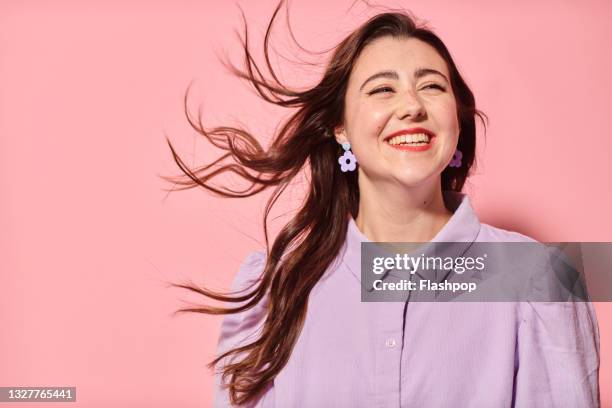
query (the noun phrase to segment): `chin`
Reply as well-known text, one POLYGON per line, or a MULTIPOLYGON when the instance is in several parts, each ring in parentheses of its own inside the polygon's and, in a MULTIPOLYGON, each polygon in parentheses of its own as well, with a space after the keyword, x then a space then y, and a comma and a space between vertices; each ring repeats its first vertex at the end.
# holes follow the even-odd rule
POLYGON ((436 178, 440 174, 433 172, 411 172, 408 174, 396 174, 394 177, 395 180, 399 182, 403 185, 407 187, 416 187, 421 186, 427 183, 436 178))

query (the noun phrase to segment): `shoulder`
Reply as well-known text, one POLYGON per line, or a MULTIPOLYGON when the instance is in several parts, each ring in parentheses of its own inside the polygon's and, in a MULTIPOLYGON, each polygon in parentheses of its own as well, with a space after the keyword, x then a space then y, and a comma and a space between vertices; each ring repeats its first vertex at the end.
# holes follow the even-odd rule
POLYGON ((554 277, 548 268, 549 264, 549 253, 546 245, 527 235, 517 232, 482 223, 479 233, 475 241, 480 251, 485 251, 488 256, 488 261, 497 275, 505 281, 505 285, 512 283, 511 287, 518 292, 510 291, 510 287, 504 286, 504 296, 515 296, 519 299, 532 299, 531 293, 541 285, 545 280, 549 280, 548 284, 543 286, 549 287, 554 284, 554 277))
POLYGON ((265 265, 266 257, 265 251, 261 250, 249 252, 247 255, 242 261, 237 272, 234 277, 231 286, 231 291, 240 291, 249 287, 261 277, 265 265))
POLYGON ((488 251, 489 261, 496 265, 513 281, 522 282, 527 286, 523 290, 532 290, 535 282, 543 283, 542 280, 550 280, 549 284, 555 284, 554 275, 550 273, 550 250, 547 245, 527 235, 517 232, 482 223, 476 242, 483 243, 482 247, 488 251))
MULTIPOLYGON (((256 328, 264 318, 266 313, 267 297, 263 297, 258 303, 247 309, 241 311, 225 315, 222 321, 219 343, 220 349, 228 349, 235 345, 244 341, 257 330, 256 328)), ((255 251, 248 254, 241 263, 238 271, 234 276, 230 291, 233 296, 243 296, 254 290, 262 275, 265 265, 265 253, 262 251, 255 251)), ((248 303, 250 298, 239 302, 233 302, 228 306, 235 309, 248 303)))
POLYGON ((526 242, 537 243, 540 242, 531 237, 521 233, 514 231, 508 230, 490 225, 485 223, 481 223, 480 230, 479 235, 478 233, 477 241, 486 242, 526 242))
MULTIPOLYGON (((258 303, 247 309, 237 312, 224 315, 222 322, 216 352, 219 357, 230 350, 245 346, 259 338, 266 315, 267 297, 263 297, 258 303)), ((262 249, 248 253, 241 263, 238 270, 233 279, 231 286, 232 296, 243 296, 247 293, 253 291, 264 270, 266 261, 266 254, 262 249)), ((235 355, 223 357, 215 366, 214 407, 230 407, 228 386, 222 379, 222 368, 239 356, 235 355)), ((250 301, 249 299, 239 302, 233 302, 229 307, 234 308, 242 306, 250 301)))

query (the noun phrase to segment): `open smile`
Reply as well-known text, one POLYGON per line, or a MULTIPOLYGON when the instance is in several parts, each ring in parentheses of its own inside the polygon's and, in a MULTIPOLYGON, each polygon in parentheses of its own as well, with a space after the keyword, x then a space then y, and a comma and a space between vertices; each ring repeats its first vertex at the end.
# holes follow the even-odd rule
POLYGON ((424 151, 430 149, 433 144, 435 139, 435 135, 429 131, 419 128, 396 132, 394 134, 390 135, 384 139, 384 142, 395 149, 405 151, 424 151))
POLYGON ((412 143, 408 143, 392 144, 387 142, 388 145, 395 149, 405 151, 414 151, 416 152, 421 151, 425 151, 431 148, 433 144, 434 139, 431 139, 431 141, 425 142, 412 143))

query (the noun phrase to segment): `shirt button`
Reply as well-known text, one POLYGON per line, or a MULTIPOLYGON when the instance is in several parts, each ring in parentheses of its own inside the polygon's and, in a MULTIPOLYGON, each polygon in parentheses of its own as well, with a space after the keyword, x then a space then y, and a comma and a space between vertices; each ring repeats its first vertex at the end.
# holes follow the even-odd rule
POLYGON ((391 348, 395 347, 396 346, 396 342, 394 338, 390 338, 385 341, 385 343, 386 347, 391 348))

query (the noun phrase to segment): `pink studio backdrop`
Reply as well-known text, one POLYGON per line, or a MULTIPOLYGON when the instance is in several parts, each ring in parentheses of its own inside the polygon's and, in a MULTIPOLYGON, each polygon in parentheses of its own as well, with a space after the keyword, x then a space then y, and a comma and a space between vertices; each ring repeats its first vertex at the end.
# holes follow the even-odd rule
MULTIPOLYGON (((225 49, 238 64, 240 47, 233 30, 242 28, 239 10, 231 1, 101 1, 26 2, 5 0, 0 5, 0 325, 0 386, 77 386, 77 407, 204 407, 212 405, 213 376, 204 365, 214 357, 221 317, 198 315, 170 316, 186 300, 198 299, 166 286, 164 282, 188 279, 220 289, 227 289, 243 257, 264 245, 260 223, 265 196, 246 200, 221 200, 200 189, 166 195, 162 188, 169 185, 156 176, 179 174, 163 137, 166 133, 189 165, 203 164, 218 153, 196 138, 183 116, 182 99, 189 81, 195 80, 189 104, 194 114, 201 103, 206 125, 245 123, 255 133, 268 136, 286 112, 263 104, 245 84, 226 73, 215 55, 225 49)), ((610 2, 468 2, 420 0, 384 4, 407 7, 431 25, 446 42, 476 96, 478 105, 491 119, 486 140, 480 138, 479 165, 467 189, 483 222, 525 233, 543 241, 612 241, 612 188, 610 95, 612 64, 607 43, 612 34, 610 2)), ((357 6, 347 13, 351 1, 292 1, 291 22, 299 41, 310 50, 324 50, 376 11, 357 6)), ((598 303, 597 307, 602 343, 601 385, 603 406, 612 406, 612 303, 598 303)), ((259 54, 262 33, 274 7, 275 1, 243 1, 242 6, 250 23, 251 42, 259 54)), ((297 190, 286 198, 274 214, 280 215, 297 207, 301 192, 297 190)), ((289 43, 282 14, 274 42, 281 51, 289 43)), ((297 85, 307 83, 305 75, 285 69, 282 77, 297 85)), ((272 233, 288 218, 275 220, 272 233)))

